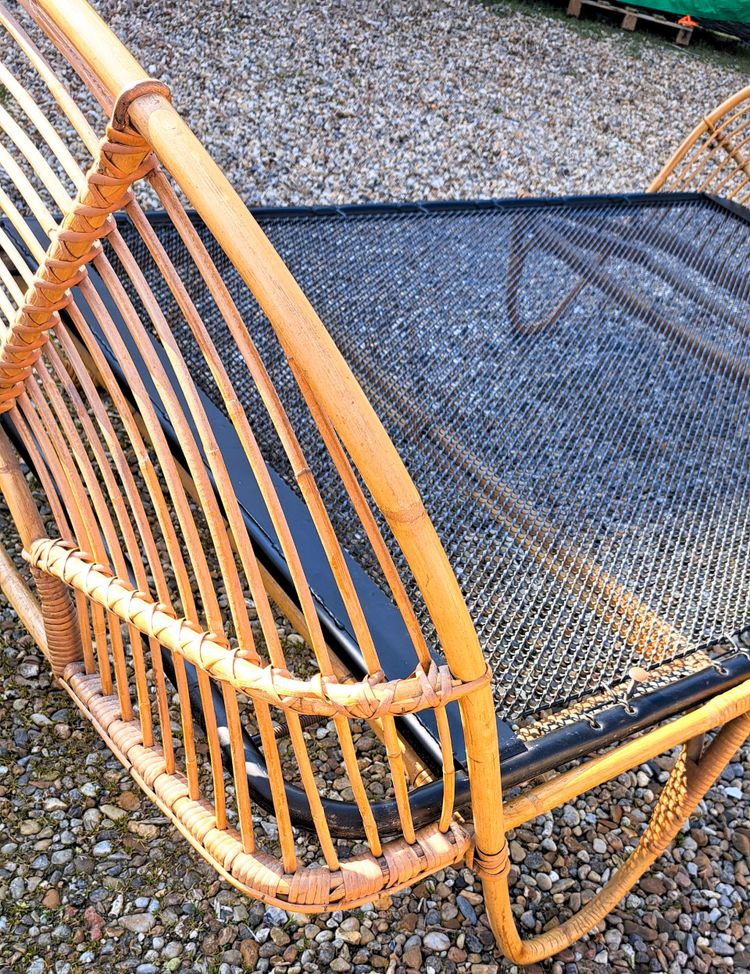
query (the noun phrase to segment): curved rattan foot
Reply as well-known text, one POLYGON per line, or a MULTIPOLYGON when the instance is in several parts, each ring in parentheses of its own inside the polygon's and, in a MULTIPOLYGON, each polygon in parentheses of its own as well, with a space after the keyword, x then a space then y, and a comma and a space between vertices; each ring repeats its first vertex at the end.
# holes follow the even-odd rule
POLYGON ((493 930, 501 948, 508 959, 519 964, 536 963, 561 951, 593 929, 614 907, 672 842, 681 827, 750 733, 750 714, 746 713, 727 724, 717 736, 697 764, 688 757, 688 747, 684 747, 664 788, 647 827, 636 849, 595 898, 564 923, 536 937, 524 940, 519 935, 511 908, 508 885, 508 850, 487 860, 477 855, 477 865, 483 879, 487 909, 493 930))

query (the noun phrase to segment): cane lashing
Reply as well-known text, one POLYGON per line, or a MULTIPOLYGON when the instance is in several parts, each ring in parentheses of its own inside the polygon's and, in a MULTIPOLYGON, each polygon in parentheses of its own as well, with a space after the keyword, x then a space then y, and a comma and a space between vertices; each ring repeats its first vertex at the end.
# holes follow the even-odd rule
POLYGON ((114 229, 111 215, 128 203, 130 185, 153 167, 149 146, 138 133, 121 131, 111 126, 99 148, 98 156, 87 175, 85 185, 58 230, 54 232, 48 249, 10 329, 0 344, 0 412, 7 411, 19 395, 47 338, 47 334, 59 321, 59 311, 71 302, 69 290, 82 281, 86 266, 98 253, 100 240, 114 229))
POLYGON ((82 658, 83 650, 81 645, 80 634, 73 615, 74 610, 69 591, 62 585, 61 581, 38 569, 33 568, 32 572, 42 606, 42 610, 47 646, 47 653, 53 673, 57 676, 61 675, 68 664, 82 658))

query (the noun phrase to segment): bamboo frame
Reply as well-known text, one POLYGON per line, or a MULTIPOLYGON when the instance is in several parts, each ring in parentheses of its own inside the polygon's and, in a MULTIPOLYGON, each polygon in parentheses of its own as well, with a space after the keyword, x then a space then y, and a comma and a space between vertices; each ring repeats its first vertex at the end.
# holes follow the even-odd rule
MULTIPOLYGON (((201 260, 200 268, 237 340, 296 470, 371 669, 369 679, 354 684, 340 684, 321 638, 319 625, 292 540, 254 441, 251 430, 216 356, 206 355, 249 459, 258 476, 293 574, 295 571, 303 620, 322 672, 315 682, 295 680, 286 671, 267 601, 259 593, 263 582, 238 516, 235 502, 209 428, 159 308, 105 213, 97 230, 106 234, 158 330, 173 367, 181 377, 198 435, 208 455, 227 522, 219 515, 191 430, 186 425, 159 361, 150 352, 133 309, 99 249, 78 250, 79 264, 90 260, 114 296, 156 382, 173 423, 183 436, 192 496, 205 515, 226 582, 234 630, 241 649, 228 652, 223 621, 186 502, 182 472, 176 469, 138 378, 90 282, 79 269, 63 282, 77 284, 99 317, 107 322, 108 335, 117 351, 141 406, 139 417, 131 416, 74 302, 66 296, 66 311, 76 326, 90 360, 113 399, 137 454, 145 458, 154 446, 170 500, 177 505, 179 530, 186 540, 205 612, 205 626, 200 623, 188 580, 182 545, 166 515, 165 496, 154 482, 153 469, 140 460, 169 550, 183 613, 173 611, 148 524, 113 430, 90 382, 88 384, 78 350, 50 314, 43 318, 30 298, 26 303, 34 311, 33 360, 20 352, 15 358, 22 322, 12 320, 8 347, 6 406, 27 448, 38 445, 50 475, 46 489, 63 494, 64 507, 57 513, 69 545, 78 541, 94 560, 81 571, 93 588, 72 584, 77 598, 82 597, 92 616, 93 639, 83 667, 89 676, 96 676, 110 708, 115 701, 120 715, 129 724, 136 715, 128 684, 126 649, 119 636, 118 620, 126 622, 135 663, 135 679, 143 746, 156 747, 151 729, 142 725, 150 709, 140 636, 148 636, 154 663, 163 644, 173 648, 183 724, 186 784, 190 800, 198 800, 200 793, 185 680, 184 659, 196 661, 199 678, 221 681, 229 720, 229 733, 235 760, 234 781, 243 851, 254 852, 253 815, 241 769, 238 688, 250 692, 273 782, 285 869, 295 870, 295 845, 286 812, 281 769, 276 757, 268 707, 284 708, 324 858, 330 870, 340 866, 319 801, 317 790, 296 712, 333 716, 344 760, 374 856, 383 850, 357 766, 348 718, 361 717, 380 723, 403 829, 408 846, 421 841, 414 832, 407 793, 406 760, 396 737, 394 716, 429 704, 441 715, 445 704, 489 683, 484 661, 469 681, 434 665, 412 615, 408 618, 417 660, 414 676, 386 682, 326 513, 277 396, 207 254, 201 254, 194 233, 166 179, 152 170, 150 178, 176 225, 201 260), (156 576, 156 598, 145 599, 129 585, 119 589, 117 577, 109 573, 97 591, 95 582, 110 561, 123 582, 128 577, 123 559, 118 553, 121 535, 136 571, 137 586, 146 594, 147 586, 140 564, 131 515, 144 535, 151 572, 156 576), (269 640, 271 664, 261 667, 233 559, 241 562, 269 640), (66 406, 84 426, 85 444, 66 414, 66 406), (59 350, 47 340, 50 323, 58 332, 59 350), (105 447, 112 453, 117 472, 108 473, 105 447), (102 471, 105 491, 98 486, 95 467, 102 471), (74 382, 66 381, 65 368, 72 370, 74 382), (118 477, 126 491, 118 498, 118 477)), ((66 227, 81 215, 89 217, 91 187, 112 161, 111 143, 127 142, 136 156, 128 174, 143 175, 154 167, 150 147, 127 123, 140 104, 152 98, 156 88, 134 71, 113 113, 107 144, 98 147, 88 126, 15 23, 10 30, 20 37, 85 143, 97 156, 86 180, 73 173, 80 200, 69 210, 64 189, 16 132, 16 145, 66 212, 66 227)), ((96 202, 101 212, 118 197, 140 229, 201 345, 211 345, 202 323, 134 200, 113 187, 109 200, 96 202)), ((440 729, 445 760, 444 802, 438 833, 452 834, 452 750, 445 719, 440 729)), ((46 227, 54 224, 41 198, 27 181, 16 178, 27 205, 46 227)), ((327 408, 305 387, 313 409, 334 451, 340 431, 332 423, 327 408)), ((397 519, 403 510, 408 538, 417 495, 406 480, 406 498, 388 499, 397 519)), ((166 774, 175 772, 175 758, 169 755, 163 688, 157 692, 166 774)), ((407 615, 411 609, 381 541, 379 559, 407 615)), ((42 542, 25 545, 40 578, 59 580, 44 560, 31 557, 42 542)), ((43 263, 57 269, 61 254, 50 250, 44 259, 28 235, 23 240, 43 263)), ((379 540, 371 513, 360 502, 360 515, 374 544, 379 540)), ((22 218, 7 200, 3 209, 18 231, 23 234, 22 218)), ((435 588, 440 596, 456 587, 451 575, 435 588)), ((220 784, 219 762, 212 756, 215 792, 220 784)), ((345 466, 340 466, 352 492, 357 482, 345 466)), ((59 149, 48 126, 36 126, 59 149)), ((427 861, 436 865, 436 852, 428 847, 427 861)), ((221 818, 219 794, 214 795, 217 819, 221 818)), ((66 569, 76 565, 65 550, 66 569)), ((156 92, 158 104, 167 104, 162 93, 156 92)))
POLYGON ((48 650, 46 634, 40 608, 31 590, 6 551, 0 547, 0 589, 37 645, 48 655, 48 650))
POLYGON ((688 135, 664 165, 648 188, 649 193, 663 190, 680 191, 692 190, 715 193, 743 204, 750 198, 750 85, 732 95, 704 117, 688 135))
MULTIPOLYGON (((488 670, 455 577, 416 490, 383 427, 314 310, 232 188, 170 103, 167 89, 150 79, 83 0, 18 0, 111 117, 101 142, 41 51, 2 4, 0 23, 29 59, 94 161, 85 174, 36 101, 5 67, 0 77, 38 137, 32 140, 10 112, 0 110, 0 160, 16 187, 18 200, 0 190, 0 209, 39 266, 33 274, 8 233, 0 237, 7 262, 0 269, 0 399, 47 497, 56 531, 48 535, 8 438, 0 430, 0 484, 36 580, 36 600, 7 556, 0 551, 0 585, 47 656, 60 683, 146 793, 227 882, 270 903, 309 912, 360 905, 467 857, 483 879, 489 918, 503 952, 520 964, 552 955, 592 928, 658 856, 750 731, 750 682, 733 688, 700 708, 503 803, 497 735, 488 670), (593 902, 561 926, 529 942, 519 939, 509 901, 506 832, 677 744, 686 744, 636 852, 593 902), (278 395, 222 279, 185 214, 173 183, 197 210, 265 311, 409 632, 415 657, 399 679, 385 679, 367 622, 318 488, 278 395), (295 543, 253 433, 191 296, 147 220, 131 187, 147 178, 174 225, 235 341, 292 467, 365 659, 368 677, 348 681, 326 645, 295 543), (163 311, 110 215, 121 208, 130 216, 199 346, 257 481, 292 575, 298 604, 280 592, 258 563, 210 423, 163 311), (302 720, 311 716, 330 717, 366 839, 367 853, 345 856, 327 821, 302 720), (395 717, 427 708, 435 711, 443 760, 443 802, 433 825, 416 828, 410 811, 408 763, 396 731, 395 717), (383 841, 359 764, 352 723, 361 720, 378 725, 400 825, 400 837, 383 841), (284 713, 291 749, 318 841, 319 862, 300 862, 272 715, 284 713), (262 743, 279 837, 275 852, 263 849, 245 771, 243 720, 252 719, 262 743), (435 665, 359 477, 385 519, 430 612, 447 665, 435 665), (461 709, 472 797, 472 822, 461 826, 454 818, 454 762, 445 705, 453 700, 461 709), (316 675, 304 678, 292 674, 273 616, 272 601, 284 608, 311 648, 316 675), (123 332, 137 351, 183 448, 178 465, 123 332), (81 308, 87 304, 126 376, 135 406, 124 397, 81 308), (193 671, 202 705, 208 751, 203 768, 195 737, 189 681, 193 671), (232 770, 224 769, 211 685, 221 687, 232 770), (180 726, 173 727, 174 704, 165 683, 165 651, 172 661, 180 726), (23 211, 32 213, 50 238, 46 250, 29 229, 23 211), (725 724, 705 753, 689 741, 725 724), (122 320, 118 326, 102 297, 104 287, 122 320), (51 199, 65 214, 58 228, 48 206, 51 199), (153 334, 165 357, 154 354, 153 334)), ((672 638, 663 621, 654 619, 654 632, 672 638)))

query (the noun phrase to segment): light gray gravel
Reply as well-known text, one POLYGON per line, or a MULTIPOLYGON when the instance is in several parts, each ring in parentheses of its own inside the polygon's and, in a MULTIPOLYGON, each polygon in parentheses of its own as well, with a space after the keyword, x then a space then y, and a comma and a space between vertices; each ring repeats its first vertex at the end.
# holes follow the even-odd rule
MULTIPOLYGON (((687 50, 500 4, 493 10, 463 2, 223 2, 152 2, 95 4, 151 72, 171 83, 175 101, 249 203, 300 204, 378 200, 622 191, 643 189, 694 118, 745 82, 744 73, 687 50)), ((80 971, 236 973, 241 970, 389 972, 412 971, 483 974, 513 970, 495 955, 479 886, 467 870, 447 870, 395 899, 391 908, 302 919, 247 900, 218 880, 145 800, 62 693, 53 689, 39 653, 3 603, 0 612, 0 974, 76 974, 80 971)), ((540 969, 560 974, 615 971, 693 972, 750 970, 750 754, 746 749, 659 864, 591 937, 540 969)), ((530 933, 587 899, 631 845, 665 776, 669 761, 654 761, 511 836, 515 904, 521 926, 530 933)), ((13 544, 11 529, 0 525, 0 543, 13 544)))
POLYGON ((536 195, 639 190, 651 180, 669 151, 705 111, 747 82, 743 72, 716 66, 666 42, 644 40, 608 27, 551 18, 501 3, 492 8, 459 0, 441 0, 286 2, 149 3, 146 17, 143 4, 106 1, 95 4, 146 67, 173 87, 174 100, 247 200, 270 205, 376 200, 517 195, 522 188, 536 195))

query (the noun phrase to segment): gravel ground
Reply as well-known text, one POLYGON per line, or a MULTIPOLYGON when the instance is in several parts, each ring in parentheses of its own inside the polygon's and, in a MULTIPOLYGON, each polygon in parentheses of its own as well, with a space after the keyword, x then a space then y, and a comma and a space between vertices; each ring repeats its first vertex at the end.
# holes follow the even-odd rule
POLYGON ((742 73, 697 61, 693 53, 662 42, 639 41, 619 30, 524 13, 502 2, 491 9, 458 0, 349 1, 234 3, 230 14, 227 2, 150 3, 146 20, 142 4, 106 0, 96 5, 145 66, 172 87, 175 101, 247 200, 267 204, 304 204, 324 202, 517 195, 520 189, 542 195, 639 190, 649 183, 670 150, 705 111, 747 82, 742 73))
MULTIPOLYGON (((246 198, 253 203, 294 204, 400 199, 621 191, 642 189, 693 119, 745 82, 741 72, 687 50, 500 4, 493 10, 460 2, 339 3, 168 3, 96 5, 152 73, 171 83, 177 103, 246 198)), ((130 779, 49 679, 40 655, 3 602, 0 615, 0 972, 73 974, 80 971, 188 972, 285 971, 469 971, 476 974, 513 970, 495 954, 478 884, 469 871, 447 870, 395 899, 390 907, 308 919, 263 908, 221 883, 133 787, 130 779)), ((688 972, 750 971, 750 751, 729 768, 672 849, 594 934, 540 970, 569 974, 615 970, 688 972)), ((634 840, 670 764, 665 759, 626 775, 513 836, 514 898, 522 928, 531 932, 587 900, 634 840)), ((0 527, 0 540, 11 545, 12 531, 0 527)))

